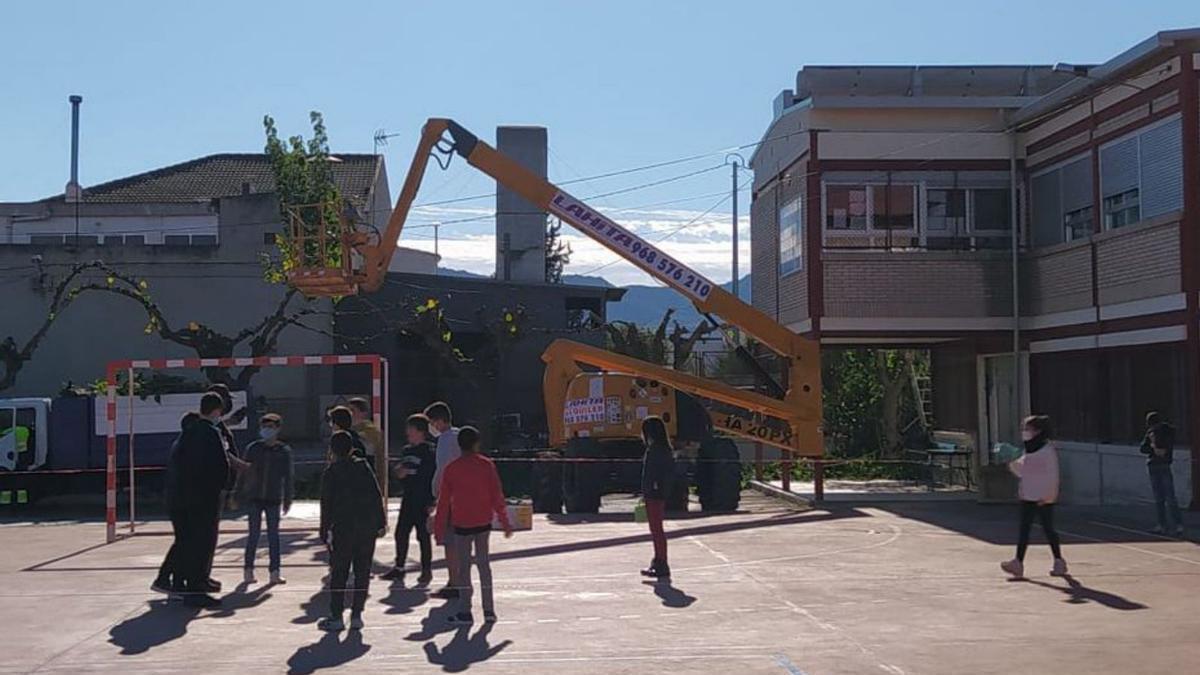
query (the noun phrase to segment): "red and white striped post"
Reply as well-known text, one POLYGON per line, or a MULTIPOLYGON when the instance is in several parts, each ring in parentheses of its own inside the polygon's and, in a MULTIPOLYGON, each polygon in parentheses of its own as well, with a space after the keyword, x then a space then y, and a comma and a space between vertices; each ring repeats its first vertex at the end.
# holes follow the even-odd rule
POLYGON ((106 446, 106 540, 109 544, 116 540, 116 454, 117 450, 116 427, 116 378, 117 370, 113 364, 109 364, 106 376, 107 383, 106 390, 107 397, 106 406, 107 433, 106 446))

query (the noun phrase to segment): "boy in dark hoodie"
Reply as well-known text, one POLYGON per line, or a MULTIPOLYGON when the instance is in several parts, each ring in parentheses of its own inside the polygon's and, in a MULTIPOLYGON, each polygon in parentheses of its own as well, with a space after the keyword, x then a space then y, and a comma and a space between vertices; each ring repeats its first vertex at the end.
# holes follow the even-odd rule
POLYGON ((1174 452, 1175 430, 1158 412, 1151 412, 1146 415, 1146 432, 1140 446, 1140 452, 1147 456, 1147 465, 1156 507, 1157 525, 1154 530, 1157 533, 1170 533, 1174 527, 1174 535, 1183 537, 1184 532, 1181 513, 1175 493, 1172 465, 1174 452))
POLYGON ((430 420, 423 414, 410 415, 406 422, 406 434, 408 443, 403 449, 400 462, 393 472, 401 481, 403 495, 395 535, 396 551, 395 566, 381 577, 386 580, 403 581, 405 572, 410 536, 415 528, 420 550, 421 573, 417 583, 424 585, 431 581, 432 547, 429 526, 430 510, 434 506, 432 482, 436 467, 436 460, 429 434, 430 420))
POLYGON ((335 431, 330 440, 330 452, 333 460, 323 473, 321 483, 320 538, 330 548, 330 616, 320 621, 317 627, 327 631, 340 631, 346 627, 342 617, 346 584, 352 567, 354 574, 354 587, 350 589, 352 596, 350 628, 356 630, 363 628, 362 613, 366 598, 376 538, 386 534, 386 512, 374 473, 365 460, 354 455, 354 443, 349 431, 335 431))

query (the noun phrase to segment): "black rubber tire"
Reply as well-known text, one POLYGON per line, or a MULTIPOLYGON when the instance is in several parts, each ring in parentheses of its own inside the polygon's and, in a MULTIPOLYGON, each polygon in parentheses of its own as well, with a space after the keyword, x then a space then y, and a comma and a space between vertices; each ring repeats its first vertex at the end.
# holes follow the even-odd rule
MULTIPOLYGON (((562 472, 562 491, 563 503, 567 513, 593 514, 599 512, 603 490, 605 466, 598 463, 576 463, 566 462, 562 472)), ((595 459, 601 456, 601 445, 589 439, 572 439, 565 448, 564 457, 568 459, 595 459)))
POLYGON ((732 440, 725 438, 715 438, 702 445, 700 453, 701 460, 697 469, 697 489, 702 510, 706 512, 731 512, 736 511, 740 502, 741 482, 741 473, 740 456, 736 445, 732 440))
POLYGON ((563 463, 556 461, 563 457, 557 453, 541 453, 533 464, 532 477, 532 493, 533 509, 534 513, 561 514, 563 509, 563 463))

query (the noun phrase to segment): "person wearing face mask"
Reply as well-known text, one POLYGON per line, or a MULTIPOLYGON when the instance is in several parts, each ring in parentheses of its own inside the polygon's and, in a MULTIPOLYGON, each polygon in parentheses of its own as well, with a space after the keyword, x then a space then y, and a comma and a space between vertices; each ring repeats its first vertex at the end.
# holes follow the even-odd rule
POLYGON ((176 483, 171 506, 178 519, 177 530, 181 533, 175 570, 187 605, 202 608, 220 607, 220 601, 207 594, 211 591, 209 572, 216 542, 221 502, 230 468, 228 457, 217 426, 222 418, 222 400, 219 394, 211 392, 202 395, 199 412, 200 418, 183 430, 176 453, 176 483))
POLYGON ((289 512, 293 497, 294 466, 291 448, 279 439, 283 418, 274 412, 261 416, 259 428, 260 439, 246 447, 245 458, 250 467, 240 475, 240 494, 248 507, 249 527, 244 559, 244 580, 247 584, 256 582, 254 564, 261 528, 262 516, 266 515, 269 558, 270 584, 287 583, 281 574, 279 530, 280 516, 289 512))
POLYGON ((1053 511, 1059 488, 1059 469, 1057 449, 1050 439, 1050 417, 1036 414, 1025 419, 1022 431, 1024 454, 1009 464, 1009 468, 1019 479, 1019 497, 1021 505, 1018 543, 1015 558, 1001 564, 1001 568, 1015 578, 1022 578, 1024 574, 1023 562, 1028 544, 1030 531, 1035 516, 1040 520, 1044 534, 1050 546, 1054 559, 1050 575, 1055 576, 1066 576, 1068 572, 1067 562, 1062 558, 1059 537, 1053 523, 1053 511))

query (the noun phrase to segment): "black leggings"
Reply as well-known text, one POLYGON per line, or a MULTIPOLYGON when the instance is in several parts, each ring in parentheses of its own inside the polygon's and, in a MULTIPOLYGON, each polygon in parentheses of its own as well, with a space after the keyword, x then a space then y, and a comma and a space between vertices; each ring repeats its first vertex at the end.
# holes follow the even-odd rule
POLYGON ((1060 542, 1057 532, 1054 527, 1053 514, 1054 504, 1041 505, 1036 502, 1022 500, 1021 504, 1019 537, 1016 558, 1023 562, 1029 541, 1030 531, 1035 515, 1039 517, 1044 534, 1050 546, 1055 559, 1061 558, 1060 542))

